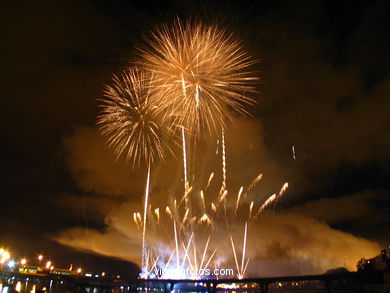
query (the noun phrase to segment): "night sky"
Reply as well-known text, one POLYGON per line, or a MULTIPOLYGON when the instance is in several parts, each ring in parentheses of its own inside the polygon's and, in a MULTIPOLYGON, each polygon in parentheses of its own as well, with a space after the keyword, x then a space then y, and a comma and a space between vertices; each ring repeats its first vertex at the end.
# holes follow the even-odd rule
MULTIPOLYGON (((285 197, 276 208, 276 213, 297 214, 328 226, 332 229, 364 238, 380 247, 389 244, 390 142, 390 19, 390 2, 384 1, 203 1, 1 1, 1 77, 2 83, 1 130, 1 182, 0 245, 10 248, 15 255, 31 257, 42 252, 64 266, 73 263, 95 270, 135 272, 135 265, 118 259, 132 260, 132 245, 126 246, 128 235, 106 244, 88 236, 86 231, 96 231, 102 235, 119 229, 112 212, 127 209, 128 221, 132 221, 132 207, 137 208, 142 197, 143 171, 130 171, 125 163, 116 161, 96 129, 97 105, 105 84, 109 83, 113 73, 118 73, 132 62, 137 47, 144 44, 143 37, 157 26, 179 18, 219 24, 239 37, 252 56, 260 62, 254 67, 262 81, 258 84, 258 105, 251 110, 253 119, 237 121, 228 140, 228 160, 231 173, 247 183, 260 171, 266 173, 264 190, 256 190, 261 196, 252 195, 252 199, 262 201, 273 188, 278 189, 283 182, 289 181, 290 187, 285 197), (75 242, 65 235, 83 233, 88 241, 75 242), (296 159, 292 159, 292 145, 296 153, 296 159)), ((275 240, 281 251, 288 251, 283 241, 275 240)))

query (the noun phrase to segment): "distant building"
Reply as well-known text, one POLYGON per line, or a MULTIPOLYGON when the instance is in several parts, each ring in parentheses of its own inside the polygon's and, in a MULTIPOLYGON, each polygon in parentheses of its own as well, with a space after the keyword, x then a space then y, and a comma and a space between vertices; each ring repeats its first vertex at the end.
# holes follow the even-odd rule
POLYGON ((357 269, 358 271, 379 270, 385 270, 390 269, 390 246, 388 246, 383 249, 379 255, 373 258, 369 259, 361 258, 357 264, 357 269))
POLYGON ((22 267, 19 267, 19 273, 26 274, 37 274, 38 272, 38 267, 34 266, 28 266, 26 265, 22 267))
POLYGON ((75 271, 72 271, 68 269, 55 269, 49 273, 52 273, 50 274, 61 275, 70 275, 75 274, 75 271))

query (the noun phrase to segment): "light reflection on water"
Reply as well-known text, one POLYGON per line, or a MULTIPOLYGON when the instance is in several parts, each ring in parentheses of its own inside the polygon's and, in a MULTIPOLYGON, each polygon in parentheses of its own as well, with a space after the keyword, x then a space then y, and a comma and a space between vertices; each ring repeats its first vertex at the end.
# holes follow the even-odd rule
POLYGON ((82 293, 128 293, 129 291, 124 289, 105 289, 94 287, 85 287, 69 288, 63 285, 59 282, 57 283, 52 281, 48 282, 37 281, 31 282, 25 282, 17 281, 13 282, 12 281, 8 282, 0 283, 0 293, 75 293, 73 292, 82 293))
MULTIPOLYGON (((18 281, 4 283, 0 282, 0 293, 76 293, 126 293, 135 292, 126 287, 114 289, 107 289, 95 287, 87 287, 69 288, 63 285, 59 282, 47 281, 29 281, 24 282, 18 281)), ((288 289, 274 288, 270 287, 268 293, 307 292, 315 293, 320 292, 324 292, 326 291, 319 288, 306 289, 302 288, 288 289)), ((261 288, 235 289, 225 290, 227 289, 218 288, 215 293, 256 293, 261 292, 261 288)), ((179 288, 175 288, 169 293, 206 293, 208 292, 206 288, 184 288, 179 286, 179 288)), ((162 288, 153 288, 155 289, 141 290, 137 290, 136 293, 163 293, 162 288)))
MULTIPOLYGON (((268 293, 297 293, 302 292, 309 293, 324 293, 327 291, 320 289, 281 289, 269 288, 269 289, 268 293)), ((255 289, 235 290, 231 290, 219 289, 215 292, 218 293, 261 293, 261 289, 259 287, 255 289)), ((183 290, 179 290, 175 289, 169 293, 206 293, 209 291, 203 291, 183 290)), ((137 291, 137 293, 150 293, 154 291, 149 290, 140 290, 142 291, 137 291)), ((349 291, 342 291, 342 293, 346 293, 349 291)), ((334 292, 338 292, 340 291, 336 291, 334 292)))
MULTIPOLYGON (((268 293, 298 293, 302 292, 307 293, 323 293, 327 292, 325 287, 321 286, 302 288, 304 287, 287 288, 283 288, 279 286, 274 286, 270 285, 268 288, 268 293)), ((235 289, 218 288, 213 292, 218 293, 262 293, 261 288, 257 286, 246 288, 233 288, 235 289)), ((201 287, 193 288, 186 288, 181 286, 175 287, 175 288, 168 293, 208 293, 207 288, 199 288, 201 287)), ((161 288, 157 288, 145 290, 145 288, 138 288, 137 293, 165 293, 161 288)), ((331 292, 338 293, 357 293, 353 290, 334 290, 331 292)))

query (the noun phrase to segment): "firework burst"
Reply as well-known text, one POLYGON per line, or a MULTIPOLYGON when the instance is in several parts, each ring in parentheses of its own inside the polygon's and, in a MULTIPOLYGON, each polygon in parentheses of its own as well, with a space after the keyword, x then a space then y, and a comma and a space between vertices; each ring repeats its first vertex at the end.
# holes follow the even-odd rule
POLYGON ((242 47, 239 42, 234 40, 233 36, 215 26, 209 26, 201 24, 183 24, 178 20, 171 26, 166 25, 155 31, 147 41, 149 48, 140 50, 142 58, 138 63, 153 74, 154 103, 165 110, 165 119, 173 119, 175 125, 184 127, 187 131, 195 136, 199 136, 206 133, 220 133, 232 116, 232 111, 247 115, 245 104, 254 104, 255 100, 245 95, 254 92, 254 83, 257 79, 249 69, 254 62, 242 47))
POLYGON ((243 200, 262 178, 261 174, 255 178, 248 188, 240 187, 236 199, 229 196, 227 184, 227 167, 225 137, 226 124, 231 120, 233 113, 248 114, 246 107, 257 102, 247 94, 255 93, 254 84, 258 78, 254 76, 250 69, 254 62, 232 35, 227 33, 216 26, 199 24, 183 23, 177 20, 174 24, 157 29, 147 41, 148 47, 139 51, 141 56, 137 64, 142 70, 130 69, 119 76, 114 76, 112 85, 106 87, 98 123, 102 134, 107 137, 108 145, 114 149, 117 157, 123 155, 135 165, 145 161, 148 168, 145 190, 143 213, 135 212, 132 216, 136 226, 142 233, 142 278, 148 278, 158 268, 175 268, 174 274, 162 274, 161 278, 182 277, 189 278, 188 274, 181 276, 176 275, 185 266, 198 270, 202 270, 221 261, 230 261, 226 253, 230 242, 237 270, 237 277, 241 278, 245 275, 249 261, 247 253, 247 239, 250 234, 248 226, 272 203, 282 196, 288 185, 284 185, 278 195, 270 198, 258 208, 253 201, 248 205, 243 200), (158 158, 163 158, 165 146, 162 139, 168 135, 174 140, 178 138, 181 134, 183 152, 184 192, 173 196, 167 206, 154 207, 149 202, 152 163, 158 158), (206 184, 198 190, 196 180, 187 165, 187 157, 190 165, 191 147, 186 147, 187 133, 190 138, 199 138, 207 134, 221 134, 221 148, 220 152, 222 159, 222 179, 221 186, 215 186, 214 172, 212 172, 206 184), (237 246, 235 223, 243 213, 246 213, 242 245, 237 246))
POLYGON ((164 149, 163 136, 168 134, 169 128, 166 124, 162 123, 162 117, 160 108, 151 103, 150 84, 151 80, 150 75, 137 69, 130 68, 121 75, 113 77, 113 84, 106 87, 104 94, 105 98, 101 99, 101 113, 98 119, 98 123, 101 133, 106 136, 109 146, 114 148, 115 154, 118 157, 124 154, 127 160, 139 165, 143 161, 153 163, 157 157, 163 159, 164 149))
POLYGON ((148 261, 146 243, 145 243, 149 196, 151 166, 157 158, 163 159, 164 144, 163 143, 163 136, 169 133, 169 126, 162 120, 160 108, 151 103, 151 75, 135 68, 131 68, 120 76, 114 76, 113 81, 113 85, 105 87, 105 98, 101 100, 103 102, 101 114, 98 118, 98 125, 100 125, 101 133, 107 137, 109 146, 114 148, 117 159, 121 154, 125 154, 127 160, 133 161, 133 165, 146 161, 148 168, 144 199, 143 228, 142 259, 142 267, 148 267, 148 261))

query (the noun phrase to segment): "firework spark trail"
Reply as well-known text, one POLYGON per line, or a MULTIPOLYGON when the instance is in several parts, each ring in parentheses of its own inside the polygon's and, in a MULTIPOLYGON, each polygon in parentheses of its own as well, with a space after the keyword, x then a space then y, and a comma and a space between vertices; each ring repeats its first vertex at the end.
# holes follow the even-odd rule
POLYGON ((174 221, 174 232, 175 238, 176 254, 176 259, 177 269, 179 269, 179 251, 178 238, 176 225, 176 221, 174 221))
POLYGON ((223 179, 222 183, 221 192, 222 194, 226 189, 226 171, 227 173, 226 166, 226 151, 225 140, 224 131, 222 131, 222 167, 223 179))
POLYGON ((173 249, 166 263, 165 264, 164 269, 168 268, 169 265, 174 254, 176 250, 177 249, 173 249))
POLYGON ((195 215, 194 218, 193 216, 189 222, 189 225, 192 225, 196 222, 197 218, 195 215))
POLYGON ((146 232, 147 216, 148 200, 149 196, 150 176, 150 163, 148 167, 147 180, 145 189, 144 208, 143 224, 142 241, 142 271, 144 272, 148 271, 148 258, 146 259, 146 252, 147 248, 146 245, 146 232))
POLYGON ((204 223, 204 222, 208 224, 210 226, 212 226, 212 222, 207 214, 203 214, 203 215, 198 221, 199 224, 204 223))
POLYGON ((269 206, 273 203, 277 201, 280 197, 282 197, 284 193, 285 193, 288 187, 288 183, 286 181, 282 187, 279 192, 278 194, 272 194, 259 208, 255 216, 255 218, 261 213, 269 206))
POLYGON ((187 161, 186 146, 185 131, 183 126, 182 129, 182 142, 183 156, 183 160, 184 178, 184 184, 185 192, 187 189, 187 181, 188 183, 187 174, 187 161))
POLYGON ((149 276, 153 271, 157 271, 157 266, 156 266, 159 259, 160 259, 160 255, 156 256, 158 257, 153 261, 153 264, 150 270, 150 271, 147 272, 147 276, 149 276))
POLYGON ((171 209, 170 210, 169 206, 166 207, 166 212, 170 217, 173 221, 173 215, 171 209))
POLYGON ((226 176, 227 171, 226 164, 226 152, 225 139, 224 132, 222 129, 222 183, 220 191, 219 199, 218 200, 217 205, 221 202, 223 202, 223 204, 225 215, 226 213, 226 199, 228 194, 226 182, 227 177, 226 176))
POLYGON ((136 224, 138 230, 140 227, 138 221, 137 214, 135 211, 133 214, 133 219, 135 224, 136 224))
POLYGON ((186 245, 185 247, 184 243, 182 243, 184 250, 184 256, 182 261, 181 268, 183 268, 186 260, 188 258, 189 263, 191 263, 190 258, 188 256, 188 251, 192 241, 193 235, 193 233, 192 233, 188 241, 187 247, 186 245))
MULTIPOLYGON (((146 260, 146 262, 149 262, 150 255, 150 251, 151 250, 147 249, 146 260)), ((143 270, 142 273, 147 276, 148 276, 148 271, 146 267, 146 270, 143 270)))
POLYGON ((200 192, 200 196, 202 204, 203 213, 205 214, 206 212, 206 206, 205 202, 204 193, 202 189, 200 192))
POLYGON ((250 204, 249 209, 249 217, 247 218, 252 219, 252 213, 254 205, 254 204, 253 200, 250 204))
POLYGON ((258 212, 257 212, 255 217, 256 217, 267 208, 270 204, 276 200, 276 194, 272 194, 263 204, 259 207, 258 212))
POLYGON ((239 205, 241 197, 243 190, 243 186, 241 186, 238 193, 237 198, 235 209, 235 214, 236 216, 237 212, 239 205))
MULTIPOLYGON (((189 202, 188 201, 188 198, 190 194, 192 191, 192 185, 190 188, 189 185, 186 185, 186 189, 184 194, 180 201, 179 202, 179 208, 181 204, 184 200, 185 203, 189 202)), ((186 206, 187 207, 188 205, 186 204, 186 206)))
POLYGON ((189 210, 187 207, 185 214, 183 218, 182 223, 184 225, 188 217, 189 211, 189 210))
POLYGON ((248 257, 247 260, 243 270, 242 271, 242 279, 244 277, 249 263, 250 261, 250 260, 248 257))
POLYGON ((296 160, 295 150, 295 146, 292 146, 293 159, 296 160))
POLYGON ((240 268, 238 264, 237 254, 236 251, 234 243, 232 236, 231 234, 230 237, 232 248, 234 258, 236 266, 238 278, 240 278, 240 268))
POLYGON ((278 198, 280 198, 286 191, 289 185, 286 181, 282 187, 279 193, 278 194, 278 198))
POLYGON ((159 208, 156 208, 154 211, 155 214, 157 219, 157 224, 158 224, 160 219, 160 215, 159 208))
MULTIPOLYGON (((147 215, 151 215, 152 213, 152 206, 153 205, 149 204, 148 205, 147 215)), ((149 216, 149 224, 152 220, 152 218, 151 220, 149 216)))
POLYGON ((195 96, 196 102, 196 107, 200 106, 199 105, 199 98, 200 100, 199 95, 200 88, 199 85, 194 86, 196 87, 196 92, 195 96))
POLYGON ((227 197, 228 191, 226 190, 224 190, 222 194, 220 196, 218 200, 217 204, 224 201, 227 197))
POLYGON ((277 202, 284 194, 288 188, 289 184, 287 182, 285 183, 284 184, 277 195, 276 198, 275 202, 277 202))
POLYGON ((215 204, 213 203, 211 203, 211 207, 212 211, 216 213, 217 212, 217 208, 215 204))
POLYGON ((182 85, 183 95, 185 99, 187 98, 186 87, 186 86, 183 74, 181 74, 181 79, 182 85))
POLYGON ((173 209, 175 214, 178 214, 178 210, 177 201, 175 198, 173 205, 173 209))
POLYGON ((184 265, 186 260, 188 260, 188 266, 189 268, 193 268, 193 265, 190 257, 188 253, 188 249, 189 247, 187 248, 184 244, 184 242, 182 242, 183 249, 184 251, 184 255, 182 264, 181 269, 183 269, 184 265))
POLYGON ((237 254, 232 235, 230 235, 230 239, 232 247, 233 254, 236 266, 237 272, 237 276, 240 280, 241 279, 244 277, 247 267, 249 263, 249 259, 250 258, 246 259, 246 255, 247 235, 247 221, 245 224, 244 232, 243 245, 241 263, 241 267, 239 264, 237 254))
POLYGON ((241 266, 241 273, 242 277, 243 277, 245 273, 244 268, 245 257, 246 251, 247 235, 247 221, 245 224, 244 238, 243 243, 242 261, 241 266))
POLYGON ((246 195, 259 183, 263 176, 261 173, 258 175, 257 175, 249 186, 245 194, 246 195))
POLYGON ((209 265, 215 254, 217 250, 217 248, 215 248, 213 252, 209 258, 205 266, 203 267, 206 268, 209 266, 209 265))
POLYGON ((209 243, 210 239, 210 236, 209 236, 205 245, 203 252, 201 261, 200 265, 200 269, 203 269, 202 265, 203 265, 205 258, 209 243))
POLYGON ((195 242, 195 238, 193 241, 193 253, 194 267, 197 271, 198 268, 197 257, 197 246, 195 242))
POLYGON ((182 141, 183 155, 183 159, 184 179, 184 195, 185 205, 187 209, 190 209, 190 201, 188 197, 189 193, 192 191, 192 187, 189 186, 187 168, 187 158, 186 143, 186 139, 184 127, 182 125, 182 141))
POLYGON ((206 191, 210 185, 212 180, 214 177, 214 172, 212 172, 209 177, 208 182, 205 189, 206 191))

